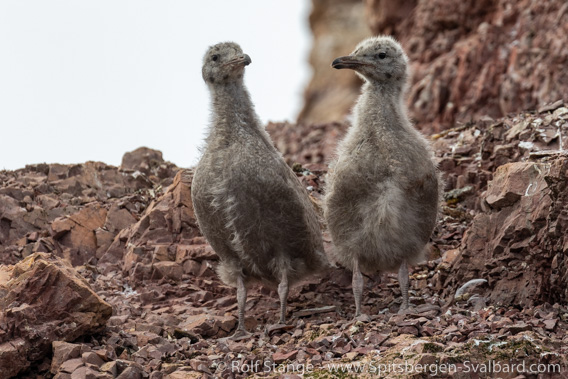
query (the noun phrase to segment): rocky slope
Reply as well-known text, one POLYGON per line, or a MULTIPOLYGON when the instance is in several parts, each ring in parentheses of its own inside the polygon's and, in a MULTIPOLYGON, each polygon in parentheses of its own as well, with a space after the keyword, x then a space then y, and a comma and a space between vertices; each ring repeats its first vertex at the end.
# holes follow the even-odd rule
MULTIPOLYGON (((370 315, 368 323, 351 321, 354 309, 349 272, 339 267, 299 285, 290 292, 288 328, 265 328, 277 320, 278 294, 259 287, 251 289, 247 303, 247 325, 255 334, 249 341, 223 341, 236 327, 236 291, 222 284, 214 273, 217 258, 197 230, 190 200, 191 170, 182 170, 163 160, 159 152, 143 148, 125 155, 121 168, 93 162, 77 165, 33 165, 21 170, 0 172, 0 297, 0 377, 115 378, 141 378, 238 377, 304 373, 306 377, 341 376, 360 368, 370 375, 389 370, 388 364, 444 364, 449 371, 439 377, 468 378, 471 362, 482 363, 494 358, 498 362, 552 365, 547 370, 566 369, 568 277, 566 228, 568 221, 568 156, 561 149, 568 137, 568 108, 561 102, 544 108, 541 113, 522 113, 512 117, 466 124, 431 137, 446 181, 443 211, 432 239, 431 260, 411 270, 411 300, 417 307, 415 314, 398 316, 399 293, 395 273, 367 277, 363 311, 370 315), (462 288, 471 279, 483 279, 479 285, 462 288)), ((347 128, 337 123, 299 127, 288 124, 271 124, 267 128, 312 195, 315 205, 320 206, 326 171, 335 142, 347 128)), ((400 372, 389 372, 386 377, 400 377, 400 372)), ((429 377, 416 372, 405 377, 429 377)), ((478 377, 495 377, 486 371, 478 377)), ((559 377, 552 372, 539 377, 559 377)))
POLYGON ((305 92, 305 105, 299 117, 300 122, 326 122, 339 120, 348 113, 359 91, 359 86, 354 73, 340 73, 330 68, 330 63, 336 56, 349 54, 362 37, 379 34, 391 34, 401 41, 412 63, 413 77, 408 93, 407 105, 418 127, 428 133, 437 132, 454 126, 456 122, 467 122, 485 116, 496 118, 520 111, 537 109, 545 104, 568 96, 568 74, 564 68, 568 63, 568 23, 563 21, 568 15, 568 4, 562 0, 543 1, 531 0, 516 1, 508 0, 489 1, 459 0, 405 0, 394 3, 383 0, 367 0, 362 3, 349 0, 313 1, 312 24, 314 43, 310 61, 315 73, 305 92), (341 15, 349 14, 349 28, 337 24, 346 17, 341 15), (336 86, 341 87, 343 92, 326 92, 336 86))

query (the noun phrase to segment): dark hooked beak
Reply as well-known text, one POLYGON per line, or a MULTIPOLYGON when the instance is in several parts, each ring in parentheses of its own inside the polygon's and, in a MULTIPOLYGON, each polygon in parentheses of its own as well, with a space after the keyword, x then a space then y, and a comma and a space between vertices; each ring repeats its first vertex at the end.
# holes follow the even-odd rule
POLYGON ((250 57, 246 54, 244 54, 230 60, 225 63, 225 65, 240 65, 245 66, 249 65, 252 61, 250 57))
POLYGON ((342 57, 337 58, 332 62, 331 66, 336 69, 342 69, 346 68, 350 69, 354 69, 361 66, 370 66, 370 64, 361 60, 357 57, 353 56, 344 56, 342 57))

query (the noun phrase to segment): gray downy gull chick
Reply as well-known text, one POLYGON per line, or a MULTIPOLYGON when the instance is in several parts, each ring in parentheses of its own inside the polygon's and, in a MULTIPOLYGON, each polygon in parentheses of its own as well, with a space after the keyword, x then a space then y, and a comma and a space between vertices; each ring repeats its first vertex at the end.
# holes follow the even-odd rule
POLYGON ((408 283, 408 264, 414 264, 424 260, 428 241, 437 221, 440 177, 430 145, 424 136, 414 128, 409 120, 403 98, 409 75, 408 58, 397 41, 387 36, 368 38, 360 43, 351 55, 335 59, 331 66, 337 69, 353 69, 364 81, 362 92, 353 111, 354 120, 346 136, 339 144, 337 161, 328 178, 328 185, 325 200, 325 216, 336 251, 337 261, 353 271, 352 283, 356 307, 356 317, 361 316, 361 301, 363 289, 363 277, 360 271, 369 272, 399 270, 398 276, 402 295, 401 314, 409 308, 408 283))
POLYGON ((247 287, 251 282, 259 282, 278 291, 280 302, 280 323, 285 323, 286 303, 289 286, 329 265, 324 252, 319 221, 307 192, 275 147, 256 115, 251 99, 243 81, 244 68, 252 62, 236 43, 226 42, 211 46, 204 56, 202 74, 211 94, 212 108, 212 119, 202 156, 196 168, 192 184, 192 200, 200 229, 220 259, 217 272, 223 282, 237 288, 238 316, 238 328, 232 338, 241 338, 249 335, 245 328, 244 318, 247 287))

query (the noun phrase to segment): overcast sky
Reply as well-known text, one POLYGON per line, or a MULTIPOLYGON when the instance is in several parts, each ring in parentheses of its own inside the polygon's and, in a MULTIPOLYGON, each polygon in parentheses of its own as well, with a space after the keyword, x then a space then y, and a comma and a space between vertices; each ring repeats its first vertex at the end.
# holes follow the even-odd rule
POLYGON ((262 121, 294 120, 301 107, 303 89, 309 79, 310 71, 307 62, 311 40, 307 23, 311 0, 295 0, 186 1, 180 0, 66 0, 1 0, 0 6, 0 169, 17 169, 33 163, 81 163, 92 159, 119 166, 123 154, 142 146, 161 150, 165 159, 185 168, 197 163, 198 152, 209 118, 209 96, 201 75, 201 61, 207 47, 218 42, 230 40, 237 42, 252 59, 252 64, 246 68, 245 80, 262 121))

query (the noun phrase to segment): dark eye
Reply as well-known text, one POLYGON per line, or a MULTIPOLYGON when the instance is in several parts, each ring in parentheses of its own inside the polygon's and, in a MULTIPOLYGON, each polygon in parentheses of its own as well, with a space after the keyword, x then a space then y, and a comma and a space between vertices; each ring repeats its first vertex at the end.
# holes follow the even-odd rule
POLYGON ((385 54, 387 53, 382 52, 380 53, 375 55, 375 57, 376 57, 380 59, 385 59, 387 55, 385 54))
POLYGON ((219 57, 218 55, 213 55, 212 58, 213 61, 217 61, 219 57))

